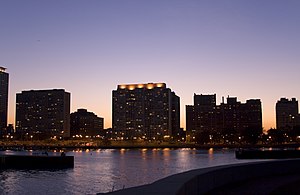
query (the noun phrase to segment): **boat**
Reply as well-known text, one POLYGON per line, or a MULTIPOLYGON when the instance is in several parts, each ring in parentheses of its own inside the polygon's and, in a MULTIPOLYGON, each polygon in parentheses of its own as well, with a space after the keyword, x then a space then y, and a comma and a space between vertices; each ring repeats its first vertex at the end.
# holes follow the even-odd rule
POLYGON ((74 156, 66 156, 62 155, 62 156, 40 155, 0 155, 0 169, 57 169, 74 168, 74 156))
POLYGON ((284 149, 278 150, 270 150, 252 149, 241 149, 234 152, 237 159, 281 159, 296 158, 300 158, 300 150, 282 150, 284 149))

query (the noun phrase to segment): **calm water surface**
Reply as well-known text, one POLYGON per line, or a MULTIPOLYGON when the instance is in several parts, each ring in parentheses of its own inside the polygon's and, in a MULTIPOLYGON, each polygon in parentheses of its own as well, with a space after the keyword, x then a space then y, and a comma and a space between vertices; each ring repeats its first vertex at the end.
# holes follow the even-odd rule
MULTIPOLYGON (((67 155, 73 155, 75 158, 75 168, 55 171, 47 170, 0 170, 0 194, 54 194, 95 194, 99 192, 108 192, 114 190, 151 183, 157 180, 173 174, 195 169, 219 165, 248 162, 245 160, 236 160, 234 154, 234 150, 214 149, 206 150, 184 149, 104 149, 106 150, 86 151, 73 151, 67 152, 67 155)), ((23 154, 26 152, 18 152, 6 151, 0 153, 13 154, 19 153, 23 154)), ((59 155, 59 153, 49 152, 49 155, 59 155)), ((29 152, 34 154, 38 152, 29 152)))

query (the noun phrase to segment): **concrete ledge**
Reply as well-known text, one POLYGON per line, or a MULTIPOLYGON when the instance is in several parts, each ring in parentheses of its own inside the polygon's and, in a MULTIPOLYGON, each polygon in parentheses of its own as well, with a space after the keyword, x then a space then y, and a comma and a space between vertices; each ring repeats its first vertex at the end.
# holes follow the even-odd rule
POLYGON ((245 163, 212 167, 208 168, 198 169, 173 175, 157 181, 151 184, 130 188, 108 193, 106 194, 121 195, 136 195, 140 194, 147 195, 193 195, 206 193, 216 188, 236 182, 241 182, 258 178, 293 174, 300 173, 300 159, 290 159, 286 160, 277 160, 258 162, 245 163))

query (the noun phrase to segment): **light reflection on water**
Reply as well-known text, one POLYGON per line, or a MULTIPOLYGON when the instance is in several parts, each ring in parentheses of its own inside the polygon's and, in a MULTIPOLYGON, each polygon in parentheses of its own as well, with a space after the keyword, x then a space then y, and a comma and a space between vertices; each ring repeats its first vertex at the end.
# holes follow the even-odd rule
MULTIPOLYGON (((46 170, 0 170, 0 194, 79 194, 95 194, 99 192, 104 192, 145 184, 151 183, 157 180, 170 175, 181 172, 194 169, 227 164, 246 162, 246 160, 236 160, 234 154, 234 150, 214 149, 205 150, 187 149, 101 149, 93 151, 89 150, 83 151, 80 150, 68 152, 66 154, 75 156, 75 165, 74 169, 57 170, 56 171, 46 170)), ((20 152, 6 151, 5 154, 23 154, 26 152, 20 152)), ((35 155, 38 152, 32 151, 25 154, 35 155)), ((51 155, 59 155, 60 153, 47 152, 51 155)))

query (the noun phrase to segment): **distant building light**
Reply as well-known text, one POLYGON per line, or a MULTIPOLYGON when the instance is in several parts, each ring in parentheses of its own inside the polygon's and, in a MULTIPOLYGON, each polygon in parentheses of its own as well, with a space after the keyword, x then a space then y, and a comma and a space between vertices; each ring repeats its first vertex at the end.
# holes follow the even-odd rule
POLYGON ((157 82, 156 87, 160 87, 158 88, 163 87, 164 87, 165 84, 163 83, 158 83, 157 82))
POLYGON ((6 70, 6 68, 2 67, 0 67, 0 72, 5 72, 6 70))
POLYGON ((147 84, 147 89, 153 89, 154 87, 154 85, 152 84, 147 84))
POLYGON ((121 89, 125 89, 126 87, 126 85, 119 85, 120 90, 121 89))
POLYGON ((130 90, 134 90, 135 89, 135 85, 129 85, 128 89, 130 90))

